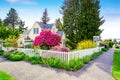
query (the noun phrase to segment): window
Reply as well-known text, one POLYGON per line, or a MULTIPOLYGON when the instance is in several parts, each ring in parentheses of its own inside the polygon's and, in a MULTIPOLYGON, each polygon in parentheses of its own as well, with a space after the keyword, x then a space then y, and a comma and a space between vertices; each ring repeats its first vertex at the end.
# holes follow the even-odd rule
POLYGON ((22 45, 23 44, 21 39, 20 41, 20 45, 22 45))
POLYGON ((33 30, 33 34, 39 34, 39 28, 34 28, 33 30))

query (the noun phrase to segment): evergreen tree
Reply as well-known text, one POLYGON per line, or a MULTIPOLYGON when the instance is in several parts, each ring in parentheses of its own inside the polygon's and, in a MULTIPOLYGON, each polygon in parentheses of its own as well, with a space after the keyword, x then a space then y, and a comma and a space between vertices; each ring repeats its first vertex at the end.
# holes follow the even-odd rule
POLYGON ((84 29, 85 31, 82 33, 85 35, 82 36, 84 40, 85 39, 93 39, 93 36, 99 36, 101 33, 103 31, 98 28, 104 23, 104 20, 101 19, 104 17, 100 17, 100 6, 99 5, 100 1, 98 0, 86 0, 88 1, 84 0, 81 0, 80 6, 81 8, 81 16, 83 21, 81 21, 81 25, 84 29))
POLYGON ((46 23, 51 19, 48 17, 48 13, 46 8, 45 11, 43 13, 43 17, 41 19, 44 24, 48 24, 46 23))
POLYGON ((70 40, 67 40, 66 44, 70 44, 68 45, 71 46, 73 48, 75 48, 75 45, 79 39, 75 39, 78 38, 76 34, 79 33, 77 32, 81 30, 77 28, 81 26, 78 25, 78 21, 76 20, 78 20, 78 16, 79 14, 78 13, 79 9, 79 5, 78 0, 65 0, 64 5, 62 7, 63 21, 63 29, 66 35, 66 38, 70 40))
POLYGON ((58 18, 57 20, 56 18, 55 24, 56 28, 61 31, 62 29, 62 24, 60 20, 60 18, 58 18))
POLYGON ((21 33, 23 33, 25 29, 24 26, 25 24, 26 23, 21 20, 19 20, 19 29, 21 33))
POLYGON ((93 39, 93 36, 97 35, 101 35, 99 34, 103 31, 99 29, 100 25, 102 25, 104 23, 104 19, 103 21, 102 19, 99 15, 100 10, 99 1, 100 0, 65 0, 65 1, 61 9, 62 9, 63 19, 63 29, 66 35, 67 39, 69 39, 69 45, 73 48, 75 48, 77 43, 82 40, 87 39, 93 39))
POLYGON ((24 27, 24 23, 18 16, 18 15, 17 11, 13 8, 12 7, 7 15, 6 19, 4 19, 4 25, 8 27, 11 26, 12 26, 13 30, 15 27, 19 27, 21 30, 21 27, 24 27))
POLYGON ((13 28, 13 30, 18 23, 18 18, 19 20, 18 15, 18 14, 15 9, 11 8, 8 14, 7 15, 6 19, 4 21, 5 26, 12 26, 13 28))

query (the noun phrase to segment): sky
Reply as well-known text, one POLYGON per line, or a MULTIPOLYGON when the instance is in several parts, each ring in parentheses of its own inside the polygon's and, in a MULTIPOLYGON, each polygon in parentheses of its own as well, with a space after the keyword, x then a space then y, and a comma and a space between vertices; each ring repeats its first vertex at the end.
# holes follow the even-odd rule
MULTIPOLYGON (((47 8, 48 14, 48 15, 50 18, 49 24, 50 23, 54 23, 57 18, 62 18, 62 16, 59 11, 64 1, 65 0, 0 0, 0 17, 2 20, 6 18, 6 14, 9 12, 10 8, 12 8, 16 9, 17 12, 19 17, 24 21, 25 21, 25 26, 29 26, 27 27, 31 28, 35 21, 41 21, 41 18, 43 14, 44 9, 47 8)), ((100 17, 104 17, 102 18, 106 21, 105 22, 101 27, 100 25, 100 29, 104 29, 104 30, 101 35, 102 39, 106 39, 110 38, 113 39, 115 38, 120 39, 120 0, 100 0, 100 7, 101 5, 100 13, 100 17)))

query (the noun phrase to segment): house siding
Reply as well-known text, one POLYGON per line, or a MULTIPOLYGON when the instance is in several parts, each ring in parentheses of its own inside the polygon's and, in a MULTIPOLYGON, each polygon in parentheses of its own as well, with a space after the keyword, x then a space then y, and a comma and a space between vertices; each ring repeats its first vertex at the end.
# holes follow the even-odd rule
POLYGON ((41 28, 37 22, 36 21, 33 25, 33 26, 29 34, 30 39, 34 40, 36 36, 38 36, 41 31, 41 28), (38 34, 34 34, 34 28, 38 28, 39 32, 38 30, 38 34))

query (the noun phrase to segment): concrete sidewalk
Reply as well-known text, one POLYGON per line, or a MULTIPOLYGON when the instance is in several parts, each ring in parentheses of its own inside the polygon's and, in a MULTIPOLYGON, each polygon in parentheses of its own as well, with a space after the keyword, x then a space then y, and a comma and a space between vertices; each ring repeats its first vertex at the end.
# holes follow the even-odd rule
POLYGON ((18 62, 14 62, 8 61, 1 57, 0 58, 0 70, 2 70, 10 74, 18 80, 114 80, 111 75, 112 62, 113 58, 113 49, 110 49, 109 51, 103 54, 96 59, 92 61, 88 64, 86 65, 81 69, 75 72, 68 71, 47 67, 46 67, 39 65, 31 65, 30 63, 23 61, 18 62))

